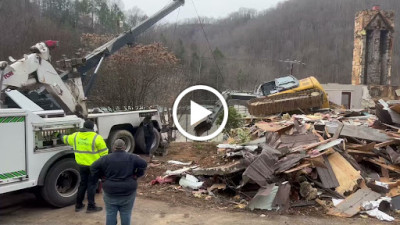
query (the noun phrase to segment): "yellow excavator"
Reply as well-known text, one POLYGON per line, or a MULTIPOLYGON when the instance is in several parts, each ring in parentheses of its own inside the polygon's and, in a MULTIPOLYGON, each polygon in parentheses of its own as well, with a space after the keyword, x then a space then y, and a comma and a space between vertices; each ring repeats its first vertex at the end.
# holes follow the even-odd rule
POLYGON ((278 113, 320 108, 329 108, 328 96, 316 78, 312 76, 304 79, 298 80, 294 77, 290 75, 285 77, 278 78, 272 81, 260 85, 256 92, 257 97, 249 100, 248 105, 249 113, 254 116, 265 116, 278 113))
MULTIPOLYGON (((227 101, 231 99, 242 100, 248 100, 247 104, 250 115, 258 117, 262 117, 274 114, 297 111, 307 111, 311 109, 329 108, 329 101, 326 93, 316 78, 312 76, 299 80, 290 75, 274 79, 275 80, 261 84, 256 90, 254 94, 241 93, 226 91, 222 93, 227 101)), ((196 135, 201 135, 210 129, 215 121, 218 115, 222 110, 222 104, 217 102, 212 114, 204 121, 197 125, 194 129, 196 135)))

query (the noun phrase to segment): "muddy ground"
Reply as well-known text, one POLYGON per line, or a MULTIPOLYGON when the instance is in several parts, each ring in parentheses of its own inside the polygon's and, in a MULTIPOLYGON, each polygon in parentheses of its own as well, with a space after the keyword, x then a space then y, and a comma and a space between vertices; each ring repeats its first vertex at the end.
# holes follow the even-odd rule
MULTIPOLYGON (((259 225, 265 224, 276 225, 307 225, 312 224, 335 225, 349 224, 358 225, 366 225, 372 222, 377 225, 382 224, 389 224, 370 219, 354 218, 347 219, 324 216, 317 217, 313 216, 291 215, 275 215, 267 213, 263 215, 247 212, 235 212, 223 209, 206 209, 199 207, 194 203, 190 205, 177 205, 169 202, 153 200, 143 197, 137 197, 132 216, 132 224, 139 225, 246 225, 250 224, 259 225)), ((38 202, 33 194, 25 193, 14 193, 0 196, 0 225, 100 225, 105 224, 105 210, 98 213, 87 214, 83 211, 78 213, 74 213, 74 206, 57 209, 53 208, 42 202, 38 202)), ((96 201, 99 205, 104 207, 101 194, 96 196, 96 201)))
MULTIPOLYGON (((158 176, 162 176, 167 169, 181 168, 182 166, 172 166, 166 163, 168 160, 191 161, 202 167, 209 167, 224 164, 225 160, 217 156, 215 144, 211 143, 191 143, 173 143, 169 148, 168 155, 163 157, 155 157, 154 162, 150 164, 145 177, 140 180, 137 199, 135 206, 132 223, 141 225, 166 224, 176 225, 185 224, 193 225, 214 224, 228 225, 237 224, 292 224, 307 225, 311 223, 316 224, 358 224, 395 224, 381 222, 372 218, 364 218, 358 217, 346 219, 324 215, 324 209, 317 205, 305 207, 293 208, 286 212, 250 211, 246 209, 237 208, 237 204, 233 198, 235 192, 222 192, 211 198, 198 198, 194 197, 191 190, 183 189, 179 185, 163 184, 150 185, 150 182, 158 176)), ((53 225, 80 224, 84 225, 95 224, 104 224, 105 218, 105 211, 95 214, 75 213, 73 206, 60 209, 55 209, 42 202, 38 201, 32 194, 24 192, 17 192, 4 195, 0 195, 0 225, 29 224, 53 225)), ((104 206, 100 193, 96 198, 99 205, 104 206)))

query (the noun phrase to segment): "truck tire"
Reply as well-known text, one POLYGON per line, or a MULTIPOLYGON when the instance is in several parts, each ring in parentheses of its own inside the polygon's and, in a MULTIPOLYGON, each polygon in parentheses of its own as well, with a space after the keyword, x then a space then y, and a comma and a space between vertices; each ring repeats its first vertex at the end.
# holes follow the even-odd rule
POLYGON ((154 138, 151 148, 150 153, 154 153, 159 147, 161 139, 161 135, 159 131, 155 128, 153 129, 154 133, 154 138))
POLYGON ((79 167, 78 166, 73 158, 68 158, 57 162, 48 170, 44 183, 44 185, 41 189, 41 195, 46 202, 55 207, 59 207, 59 208, 74 204, 76 200, 76 197, 80 181, 79 167))
POLYGON ((126 147, 126 152, 133 153, 135 148, 135 141, 133 136, 129 131, 125 130, 116 130, 111 133, 109 138, 108 140, 109 148, 110 152, 112 152, 112 148, 114 144, 114 143, 117 139, 121 139, 125 142, 127 149, 126 147))
POLYGON ((161 136, 160 132, 155 128, 153 128, 154 135, 154 139, 151 147, 150 152, 146 152, 146 148, 145 147, 146 145, 144 137, 142 138, 138 138, 135 140, 139 143, 136 144, 139 146, 144 146, 140 148, 140 150, 141 152, 147 154, 154 153, 158 148, 160 144, 161 136))

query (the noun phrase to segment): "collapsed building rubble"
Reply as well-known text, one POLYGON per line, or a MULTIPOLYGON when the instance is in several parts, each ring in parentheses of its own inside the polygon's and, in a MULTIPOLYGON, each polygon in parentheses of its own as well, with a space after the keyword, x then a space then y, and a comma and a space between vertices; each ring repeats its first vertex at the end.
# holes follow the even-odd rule
POLYGON ((393 126, 386 126, 375 116, 362 111, 344 111, 340 112, 319 113, 312 115, 272 116, 249 124, 247 128, 240 128, 250 130, 249 134, 253 140, 247 143, 239 144, 218 144, 214 155, 209 155, 210 159, 216 157, 220 159, 218 163, 205 167, 198 165, 175 161, 173 165, 182 167, 166 171, 163 177, 158 177, 153 183, 168 183, 177 184, 190 191, 194 197, 208 199, 218 197, 218 193, 223 195, 228 193, 232 198, 231 203, 236 204, 236 208, 247 208, 251 210, 276 210, 285 211, 293 207, 304 205, 317 204, 324 208, 327 214, 342 217, 350 217, 360 214, 368 215, 382 220, 395 221, 393 214, 399 210, 400 186, 400 130, 393 126), (383 204, 389 204, 384 210, 383 204))

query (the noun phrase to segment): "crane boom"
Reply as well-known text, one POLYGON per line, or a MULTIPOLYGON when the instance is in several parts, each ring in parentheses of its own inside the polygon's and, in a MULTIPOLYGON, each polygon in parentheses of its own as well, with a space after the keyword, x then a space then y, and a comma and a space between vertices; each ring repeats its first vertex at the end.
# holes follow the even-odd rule
POLYGON ((47 41, 38 43, 30 48, 32 53, 25 55, 21 60, 11 60, 11 64, 0 61, 0 108, 1 106, 1 92, 9 88, 35 87, 36 84, 41 84, 52 96, 64 110, 65 112, 75 114, 81 117, 87 117, 86 97, 96 78, 98 70, 103 60, 117 51, 126 45, 133 44, 135 40, 138 36, 174 10, 184 4, 185 0, 172 0, 174 1, 135 27, 121 34, 117 37, 99 47, 83 58, 65 59, 56 62, 62 69, 62 74, 58 74, 57 70, 50 64, 50 50, 59 44, 55 41, 47 41), (91 77, 85 90, 83 90, 82 79, 81 79, 84 74, 96 66, 94 74, 91 77))
POLYGON ((97 66, 103 57, 107 57, 111 55, 126 45, 133 44, 136 38, 141 34, 160 20, 179 7, 184 4, 185 0, 174 0, 174 1, 159 11, 154 15, 148 18, 135 27, 121 34, 117 37, 104 44, 85 56, 85 65, 78 67, 78 72, 82 74, 97 66))

